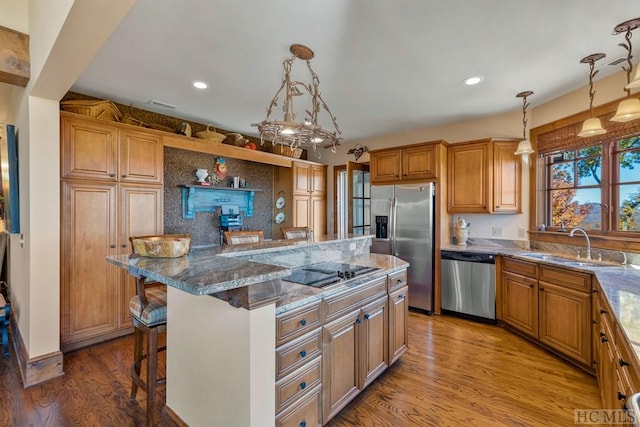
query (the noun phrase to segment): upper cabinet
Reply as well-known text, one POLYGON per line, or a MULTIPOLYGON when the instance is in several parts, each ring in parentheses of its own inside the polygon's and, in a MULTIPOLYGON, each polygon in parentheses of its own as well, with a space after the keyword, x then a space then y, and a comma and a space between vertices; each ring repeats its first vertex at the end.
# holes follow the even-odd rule
POLYGON ((399 147, 388 149, 374 150, 370 151, 370 162, 371 184, 392 184, 404 182, 413 182, 435 180, 438 176, 438 153, 441 148, 443 141, 434 141, 428 143, 399 147))
POLYGON ((103 122, 93 119, 88 119, 62 113, 62 169, 61 174, 62 178, 72 178, 159 184, 163 183, 163 146, 161 138, 156 133, 125 129, 114 125, 110 122, 103 122))
POLYGON ((447 200, 448 212, 505 213, 518 213, 522 212, 521 193, 521 159, 513 153, 517 150, 518 141, 512 140, 504 140, 498 141, 489 139, 456 144, 448 146, 448 158, 447 169, 448 173, 447 200))

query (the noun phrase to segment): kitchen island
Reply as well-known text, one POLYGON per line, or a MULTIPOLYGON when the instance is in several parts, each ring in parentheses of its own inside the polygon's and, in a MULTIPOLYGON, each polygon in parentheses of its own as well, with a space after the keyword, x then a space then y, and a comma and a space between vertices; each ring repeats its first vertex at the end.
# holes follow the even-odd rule
POLYGON ((167 284, 167 377, 166 410, 169 415, 191 425, 272 426, 276 417, 276 394, 274 384, 276 377, 276 317, 332 296, 340 297, 376 281, 384 281, 386 299, 386 281, 389 274, 406 271, 407 263, 393 256, 370 254, 371 236, 323 236, 314 241, 276 241, 228 247, 194 250, 184 257, 167 259, 130 256, 108 257, 108 262, 126 269, 132 274, 167 284), (376 267, 374 271, 353 279, 341 281, 324 288, 315 288, 282 280, 298 267, 328 261, 338 261, 376 267))

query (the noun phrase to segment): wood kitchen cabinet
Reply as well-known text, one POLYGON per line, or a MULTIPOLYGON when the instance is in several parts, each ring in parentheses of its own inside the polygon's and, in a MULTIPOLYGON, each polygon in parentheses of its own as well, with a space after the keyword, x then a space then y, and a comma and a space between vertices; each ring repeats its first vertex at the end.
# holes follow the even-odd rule
POLYGON ((522 209, 521 196, 521 158, 513 154, 517 148, 518 141, 497 141, 489 139, 449 145, 448 150, 447 172, 448 170, 447 203, 448 212, 507 213, 520 213, 522 209))
POLYGON ((326 235, 327 226, 326 175, 326 165, 301 161, 294 161, 291 168, 276 167, 274 171, 274 189, 276 195, 284 195, 285 205, 282 210, 275 207, 273 213, 274 217, 282 211, 285 215, 285 220, 279 224, 274 224, 273 231, 274 238, 282 238, 282 228, 289 227, 307 227, 317 235, 326 235))
POLYGON ((432 142, 394 148, 389 149, 373 150, 369 152, 370 156, 370 162, 371 184, 392 184, 404 182, 422 182, 436 179, 438 175, 438 154, 444 141, 432 141, 432 142))
POLYGON ((114 126, 108 122, 97 120, 62 112, 61 128, 62 158, 61 173, 63 180, 72 178, 155 184, 163 184, 163 145, 159 135, 135 129, 129 129, 114 126))
POLYGON ((127 272, 110 265, 104 260, 108 256, 130 253, 129 236, 163 233, 163 186, 153 183, 162 178, 162 157, 157 153, 156 138, 136 129, 130 131, 103 121, 77 117, 62 113, 61 126, 62 169, 61 196, 61 350, 69 351, 132 332, 128 301, 135 293, 135 282, 127 272))
POLYGON ((528 336, 562 356, 590 370, 592 369, 591 342, 592 327, 591 322, 591 274, 572 270, 508 258, 503 259, 501 276, 502 292, 502 321, 513 329, 528 336))
POLYGON ((397 361, 402 355, 408 351, 408 287, 406 286, 389 293, 389 366, 397 361))

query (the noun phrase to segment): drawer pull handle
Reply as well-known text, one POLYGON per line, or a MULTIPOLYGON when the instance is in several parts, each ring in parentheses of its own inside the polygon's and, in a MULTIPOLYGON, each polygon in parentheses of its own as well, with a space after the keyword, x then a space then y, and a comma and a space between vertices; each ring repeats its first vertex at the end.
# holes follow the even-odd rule
POLYGON ((624 360, 621 358, 620 357, 619 362, 620 367, 629 366, 629 363, 624 360))
POLYGON ((299 323, 300 323, 301 326, 305 326, 307 322, 306 319, 301 319, 299 323))
POLYGON ((597 293, 598 292, 597 289, 593 288, 592 291, 592 293, 597 293))
POLYGON ((301 350, 303 351, 299 351, 301 352, 299 353, 302 358, 306 357, 307 353, 306 350, 301 350))
POLYGON ((603 309, 600 309, 599 313, 602 314, 607 314, 607 311, 603 309))
POLYGON ((607 340, 606 336, 602 335, 601 338, 601 342, 606 343, 604 342, 608 342, 608 338, 607 340))
POLYGON ((622 393, 619 391, 617 391, 617 398, 618 400, 622 400, 626 399, 626 395, 622 393))
POLYGON ((305 389, 307 385, 306 386, 306 381, 305 383, 304 381, 300 383, 300 387, 303 391, 305 389))

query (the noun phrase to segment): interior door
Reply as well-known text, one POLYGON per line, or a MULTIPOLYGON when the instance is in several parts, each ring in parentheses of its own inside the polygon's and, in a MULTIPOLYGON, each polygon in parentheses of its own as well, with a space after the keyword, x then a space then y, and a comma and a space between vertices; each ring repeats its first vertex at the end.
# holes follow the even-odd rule
POLYGON ((347 183, 348 187, 347 192, 348 199, 346 204, 348 223, 348 229, 350 233, 362 235, 370 233, 370 186, 369 165, 352 162, 347 162, 347 183))

